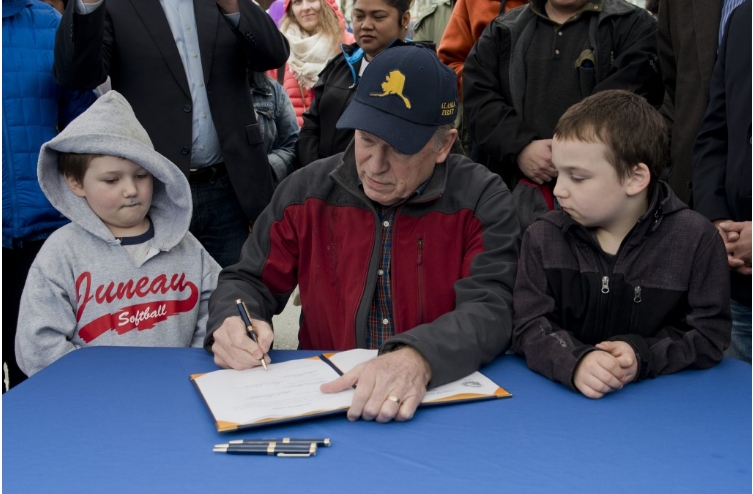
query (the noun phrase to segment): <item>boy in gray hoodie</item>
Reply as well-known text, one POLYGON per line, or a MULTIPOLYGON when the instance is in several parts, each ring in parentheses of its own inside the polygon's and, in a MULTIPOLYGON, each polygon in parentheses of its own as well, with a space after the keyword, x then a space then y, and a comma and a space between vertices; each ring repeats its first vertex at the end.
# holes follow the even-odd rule
POLYGON ((215 287, 220 267, 188 230, 192 211, 190 188, 185 176, 175 165, 156 151, 125 98, 115 91, 109 91, 56 137, 42 146, 38 166, 38 177, 42 190, 55 208, 72 221, 49 237, 33 263, 22 295, 15 346, 19 366, 29 377, 72 350, 88 345, 202 347, 208 313, 208 299, 215 287))

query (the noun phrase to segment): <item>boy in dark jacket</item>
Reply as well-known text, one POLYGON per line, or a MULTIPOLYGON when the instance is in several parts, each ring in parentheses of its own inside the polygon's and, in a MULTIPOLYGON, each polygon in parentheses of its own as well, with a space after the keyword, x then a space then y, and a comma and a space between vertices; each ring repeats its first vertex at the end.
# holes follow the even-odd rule
POLYGON ((658 177, 663 166, 667 135, 661 115, 641 97, 619 89, 595 93, 567 110, 555 127, 551 158, 558 174, 554 194, 562 209, 548 213, 533 224, 524 235, 513 303, 513 348, 532 369, 591 398, 599 398, 632 382, 689 368, 708 368, 719 362, 730 342, 730 293, 724 246, 711 222, 686 207, 658 177))

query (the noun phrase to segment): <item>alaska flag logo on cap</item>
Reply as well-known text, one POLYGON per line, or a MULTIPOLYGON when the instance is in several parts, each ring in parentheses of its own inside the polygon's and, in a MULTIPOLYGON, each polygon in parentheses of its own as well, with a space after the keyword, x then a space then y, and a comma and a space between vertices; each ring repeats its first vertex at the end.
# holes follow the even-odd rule
POLYGON ((407 109, 411 109, 410 100, 403 95, 403 91, 405 84, 406 78, 404 74, 398 70, 392 70, 387 75, 385 81, 381 83, 382 93, 370 93, 370 96, 379 97, 385 97, 391 95, 399 96, 403 101, 407 109))

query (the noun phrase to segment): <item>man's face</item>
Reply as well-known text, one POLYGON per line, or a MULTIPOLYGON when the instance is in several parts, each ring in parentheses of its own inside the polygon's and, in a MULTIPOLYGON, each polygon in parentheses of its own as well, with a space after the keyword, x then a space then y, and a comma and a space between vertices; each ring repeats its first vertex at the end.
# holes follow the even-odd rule
POLYGON ((66 177, 69 186, 75 195, 85 198, 93 211, 105 224, 116 237, 134 236, 143 233, 148 227, 148 222, 145 218, 150 208, 153 190, 153 179, 151 174, 137 164, 127 159, 111 156, 103 156, 92 159, 81 183, 70 177, 66 177))
POLYGON ((582 226, 608 229, 622 218, 628 201, 626 180, 621 182, 614 167, 606 158, 607 147, 602 143, 594 143, 575 140, 560 140, 555 137, 552 143, 552 162, 558 173, 557 182, 553 192, 563 210, 582 226))
POLYGON ((367 132, 355 130, 355 158, 359 178, 362 182, 364 191, 368 198, 384 206, 391 206, 410 196, 418 187, 430 177, 436 164, 446 158, 447 153, 443 151, 434 150, 435 138, 430 139, 421 151, 412 155, 403 154, 380 138, 367 132))

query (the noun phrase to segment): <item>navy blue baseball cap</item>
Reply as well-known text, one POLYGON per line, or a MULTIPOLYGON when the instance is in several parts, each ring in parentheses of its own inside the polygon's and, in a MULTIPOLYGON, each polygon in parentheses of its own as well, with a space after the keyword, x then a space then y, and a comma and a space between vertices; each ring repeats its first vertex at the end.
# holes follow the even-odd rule
POLYGON ((336 127, 340 129, 357 129, 376 135, 404 154, 416 154, 424 147, 440 126, 453 123, 458 111, 457 81, 455 72, 440 62, 436 54, 429 48, 416 44, 386 49, 370 62, 359 81, 355 97, 338 121, 336 127))

